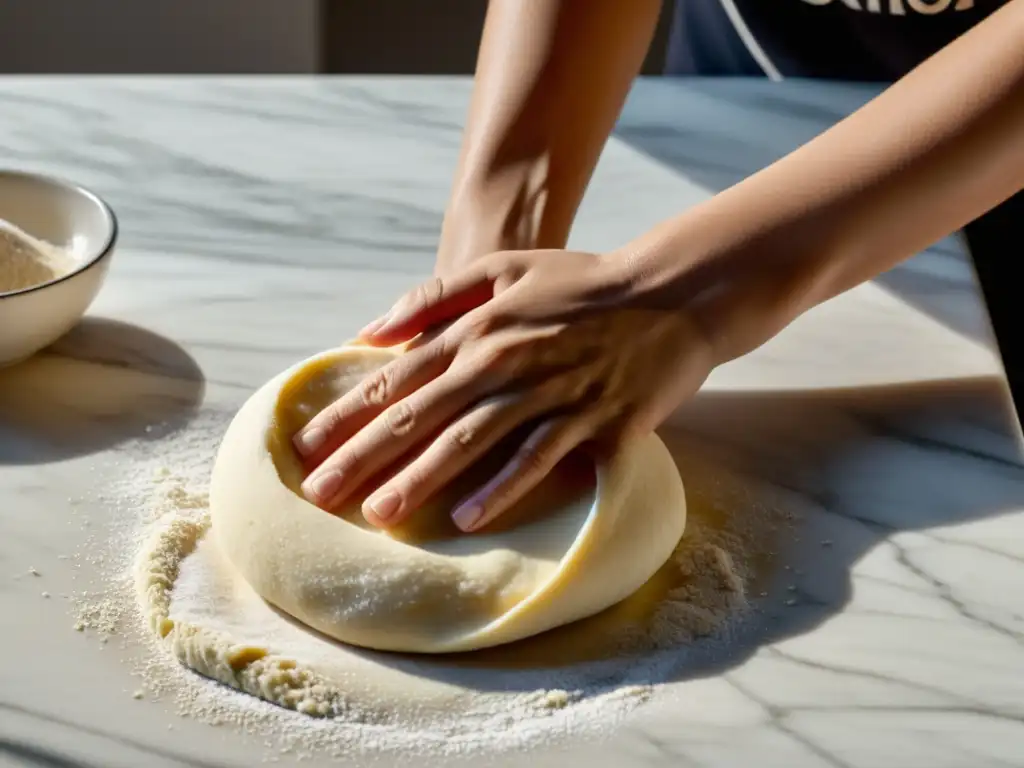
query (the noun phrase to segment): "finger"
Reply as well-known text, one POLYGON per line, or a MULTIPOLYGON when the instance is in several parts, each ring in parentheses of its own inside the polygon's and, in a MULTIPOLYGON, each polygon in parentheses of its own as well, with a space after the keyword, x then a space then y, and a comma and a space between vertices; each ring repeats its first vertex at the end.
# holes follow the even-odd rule
POLYGON ((368 375, 355 387, 319 413, 293 436, 293 444, 307 466, 316 467, 350 438, 392 404, 401 400, 444 373, 452 360, 441 340, 409 351, 368 375))
POLYGON ((380 526, 391 526, 401 522, 519 426, 549 412, 560 404, 556 386, 545 389, 494 397, 480 403, 440 433, 421 454, 378 489, 363 503, 363 514, 369 523, 380 526))
MULTIPOLYGON (((392 465, 439 430, 449 421, 474 403, 480 395, 478 378, 449 373, 438 377, 406 397, 388 406, 329 456, 302 484, 303 493, 310 501, 326 509, 336 508, 364 484, 392 465)), ((380 508, 379 517, 384 518, 390 514, 386 508, 380 508)))
POLYGON ((541 424, 524 442, 513 457, 492 480, 458 505, 452 514, 453 520, 460 529, 467 532, 478 530, 506 511, 542 481, 569 452, 593 435, 594 427, 591 417, 575 415, 553 419, 541 424))
POLYGON ((400 299, 386 314, 370 323, 360 331, 359 337, 371 344, 387 346, 409 340, 432 327, 453 319, 485 303, 493 297, 493 281, 486 267, 478 264, 451 278, 435 277, 419 285, 400 299))

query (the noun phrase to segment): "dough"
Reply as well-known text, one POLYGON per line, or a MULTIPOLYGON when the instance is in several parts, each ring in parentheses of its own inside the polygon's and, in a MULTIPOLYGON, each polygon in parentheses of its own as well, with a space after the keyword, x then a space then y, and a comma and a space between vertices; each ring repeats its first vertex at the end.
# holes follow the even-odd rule
POLYGON ((212 531, 222 552, 263 599, 318 631, 346 643, 382 650, 434 653, 465 651, 511 642, 594 614, 622 600, 643 585, 668 558, 683 534, 686 514, 683 484, 668 450, 655 434, 635 441, 595 469, 577 458, 564 462, 535 491, 494 524, 475 534, 461 534, 448 517, 454 501, 479 483, 509 455, 510 446, 500 446, 451 485, 451 490, 389 532, 370 527, 362 518, 359 499, 337 513, 324 512, 301 497, 302 468, 291 444, 290 436, 321 409, 402 351, 351 345, 319 354, 290 368, 260 388, 236 414, 217 452, 210 488, 212 531))

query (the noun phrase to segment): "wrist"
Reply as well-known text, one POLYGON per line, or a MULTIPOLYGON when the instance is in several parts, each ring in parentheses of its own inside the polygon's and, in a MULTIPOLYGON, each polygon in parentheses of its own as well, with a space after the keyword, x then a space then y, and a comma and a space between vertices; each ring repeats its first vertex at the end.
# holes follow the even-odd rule
POLYGON ((539 159, 528 159, 520 162, 461 172, 457 178, 443 222, 437 261, 439 270, 457 269, 490 252, 514 250, 563 249, 567 241, 575 208, 564 204, 563 196, 551 187, 546 161, 539 159))
POLYGON ((452 199, 444 218, 437 253, 437 272, 444 273, 455 271, 490 253, 509 250, 527 250, 536 247, 528 222, 523 220, 519 212, 482 194, 456 200, 452 199))
POLYGON ((810 216, 789 220, 757 217, 757 209, 729 190, 644 234, 614 255, 621 284, 628 285, 632 300, 647 306, 676 309, 688 314, 712 348, 716 365, 746 354, 770 339, 805 311, 825 298, 830 257, 837 249, 810 216))

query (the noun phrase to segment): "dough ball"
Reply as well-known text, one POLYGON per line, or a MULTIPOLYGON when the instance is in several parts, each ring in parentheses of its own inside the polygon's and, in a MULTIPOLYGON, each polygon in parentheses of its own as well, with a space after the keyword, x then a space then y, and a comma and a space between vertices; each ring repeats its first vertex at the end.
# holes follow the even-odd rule
POLYGON ((496 522, 475 534, 461 534, 449 518, 453 504, 482 483, 512 454, 515 435, 459 477, 450 488, 395 529, 384 531, 366 524, 360 512, 362 497, 330 514, 305 501, 299 489, 305 474, 290 437, 324 407, 402 351, 353 345, 321 353, 290 368, 260 388, 236 414, 218 450, 211 483, 211 510, 215 539, 235 568, 265 600, 309 626, 345 643, 382 650, 434 653, 465 651, 511 642, 599 612, 621 600, 643 585, 670 556, 685 527, 685 500, 681 479, 665 446, 655 434, 635 441, 598 467, 579 456, 569 457, 533 492, 496 522))

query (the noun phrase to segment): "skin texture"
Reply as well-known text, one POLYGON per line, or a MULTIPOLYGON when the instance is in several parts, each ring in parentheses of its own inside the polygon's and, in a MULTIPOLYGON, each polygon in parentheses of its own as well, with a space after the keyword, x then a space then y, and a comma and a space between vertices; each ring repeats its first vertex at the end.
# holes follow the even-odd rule
POLYGON ((392 525, 511 430, 530 424, 532 431, 508 466, 454 509, 455 523, 468 532, 486 525, 541 479, 567 452, 581 445, 599 450, 628 434, 650 431, 698 388, 715 366, 757 348, 806 310, 878 274, 949 234, 1024 188, 1024 0, 1015 0, 895 84, 866 106, 785 158, 609 254, 562 251, 577 206, 652 35, 659 3, 614 0, 548 0, 531 4, 527 15, 516 0, 497 0, 490 5, 464 143, 432 281, 416 287, 361 333, 367 344, 388 345, 413 340, 413 350, 320 414, 294 440, 311 471, 302 488, 312 502, 330 510, 374 476, 386 477, 362 508, 371 524, 392 525))

